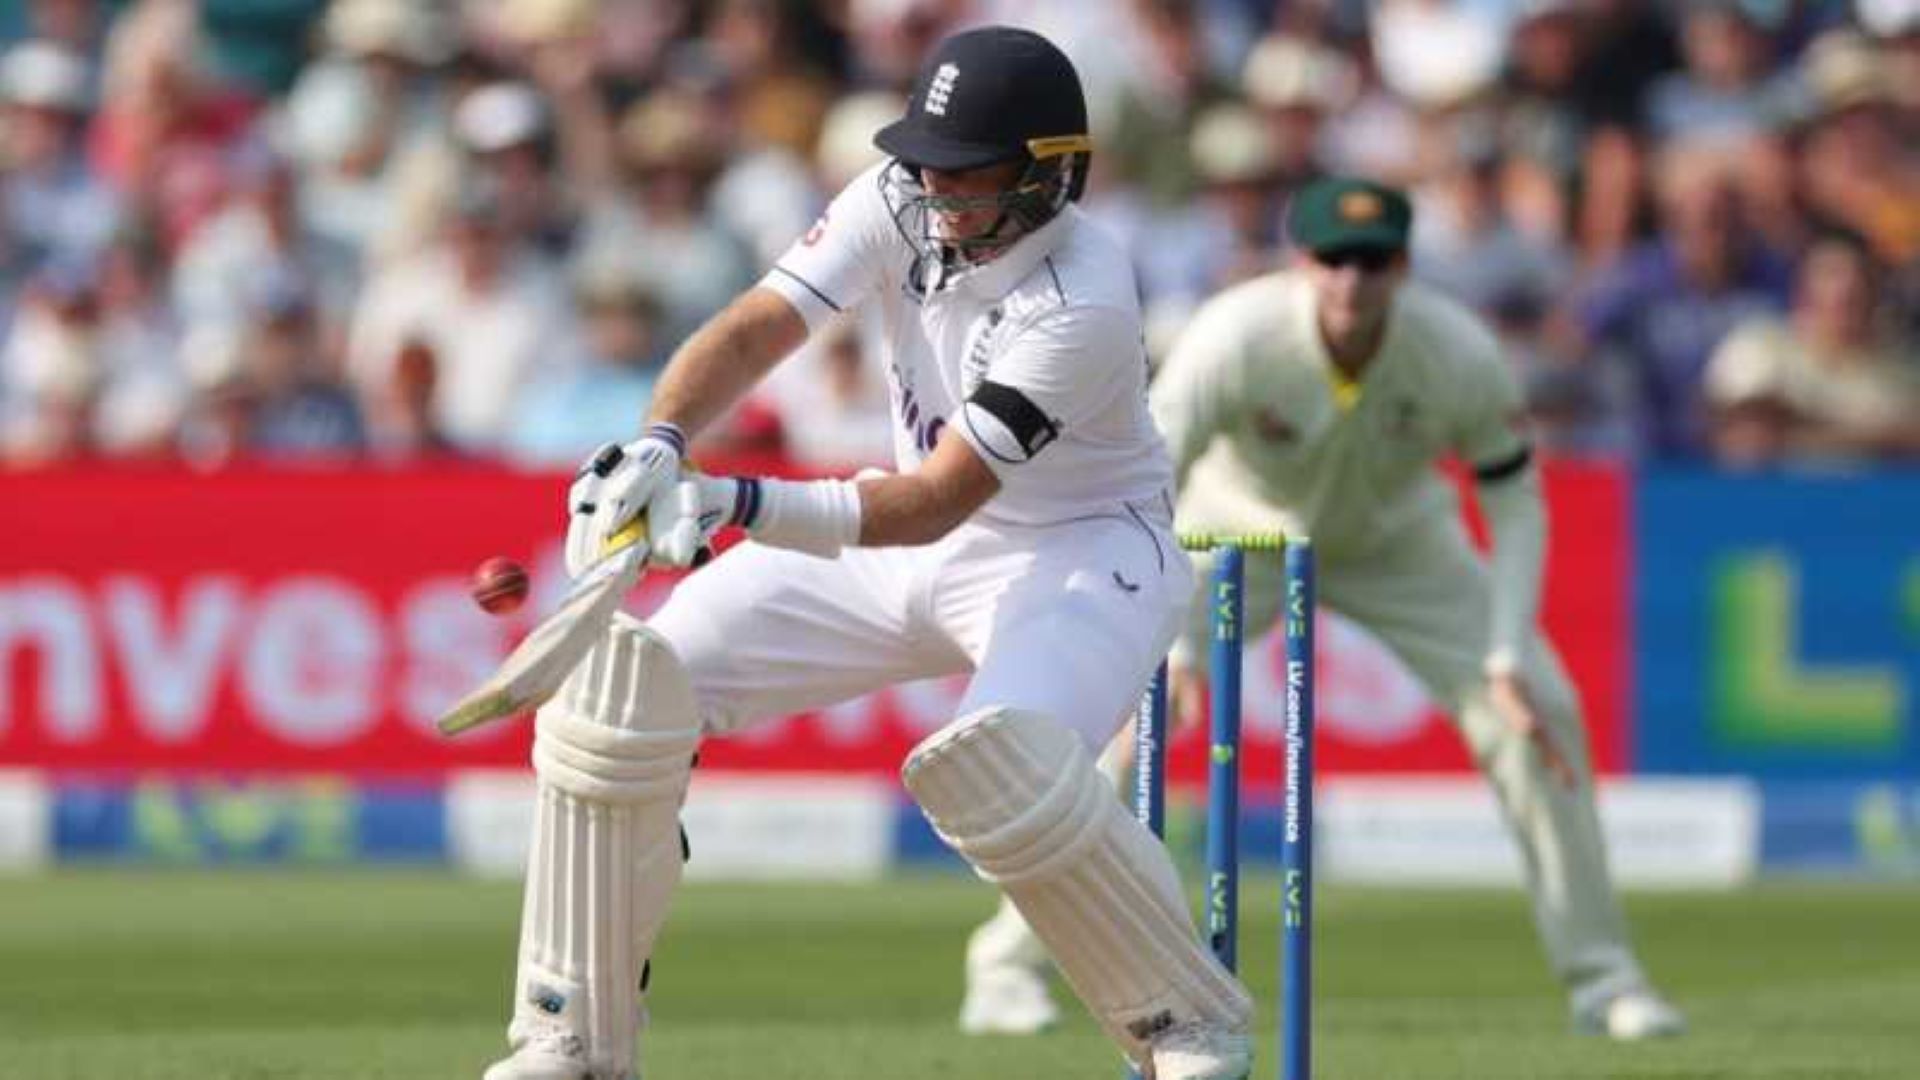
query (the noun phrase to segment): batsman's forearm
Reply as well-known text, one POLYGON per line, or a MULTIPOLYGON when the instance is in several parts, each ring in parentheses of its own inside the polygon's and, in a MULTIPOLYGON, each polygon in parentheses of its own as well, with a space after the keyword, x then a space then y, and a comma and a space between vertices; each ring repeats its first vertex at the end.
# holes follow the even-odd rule
POLYGON ((910 546, 931 543, 943 537, 969 517, 974 508, 940 489, 920 475, 911 474, 862 480, 857 483, 863 512, 859 540, 860 546, 910 546))
POLYGON ((925 545, 941 538, 979 509, 1000 489, 999 479, 951 426, 916 472, 850 480, 791 481, 766 478, 746 478, 732 517, 760 542, 833 558, 845 546, 925 545))
POLYGON ((687 339, 676 351, 656 387, 647 421, 675 424, 692 439, 748 392, 782 359, 803 343, 807 335, 806 323, 788 301, 768 289, 756 287, 741 295, 687 339))
POLYGON ((914 472, 860 480, 857 485, 862 509, 859 537, 861 546, 907 546, 931 543, 945 536, 987 503, 1000 490, 1000 481, 971 446, 949 425, 932 453, 914 472))

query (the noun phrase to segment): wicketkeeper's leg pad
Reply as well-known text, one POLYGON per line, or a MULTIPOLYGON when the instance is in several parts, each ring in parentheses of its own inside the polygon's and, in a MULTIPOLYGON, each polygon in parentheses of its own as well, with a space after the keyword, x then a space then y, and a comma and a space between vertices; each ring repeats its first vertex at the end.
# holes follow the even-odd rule
POLYGON ((665 641, 639 621, 619 615, 604 642, 585 658, 553 699, 537 713, 533 759, 539 789, 526 883, 514 1019, 509 1040, 523 1053, 529 1041, 579 1046, 594 1076, 625 1077, 632 1067, 640 1021, 639 990, 645 964, 680 877, 683 859, 678 817, 700 733, 693 691, 683 668, 665 641))
POLYGON ((1243 1030, 1251 1015, 1251 1000, 1244 987, 1205 950, 1198 937, 1175 869, 1163 845, 1125 811, 1078 737, 1059 722, 1039 713, 993 707, 964 717, 916 747, 902 771, 905 783, 942 837, 1015 902, 1088 1008, 1129 1057, 1144 1063, 1154 1035, 1190 1023, 1243 1030))

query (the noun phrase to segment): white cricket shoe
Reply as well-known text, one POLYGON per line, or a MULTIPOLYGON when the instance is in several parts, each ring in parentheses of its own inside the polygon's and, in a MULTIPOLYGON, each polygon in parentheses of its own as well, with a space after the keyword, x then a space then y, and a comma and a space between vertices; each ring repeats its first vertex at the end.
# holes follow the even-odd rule
POLYGON ((1605 1036, 1618 1041, 1631 1041, 1678 1036, 1686 1031, 1687 1025, 1683 1014, 1650 988, 1628 990, 1575 1013, 1574 1025, 1578 1033, 1605 1036))
POLYGON ((1175 1026, 1155 1037, 1151 1044, 1152 1067, 1145 1080, 1246 1080, 1251 1070, 1252 1055, 1250 1039, 1245 1033, 1207 1024, 1193 1022, 1175 1026))
POLYGON ((1031 968, 1011 964, 968 970, 965 995, 959 1018, 959 1029, 967 1035, 1032 1035, 1051 1028, 1060 1021, 1060 1011, 1052 997, 1044 973, 1031 968))
POLYGON ((637 1080, 630 1070, 595 1072, 588 1061, 583 1043, 575 1034, 561 1030, 537 1032, 518 1042, 512 1054, 488 1068, 482 1080, 637 1080))

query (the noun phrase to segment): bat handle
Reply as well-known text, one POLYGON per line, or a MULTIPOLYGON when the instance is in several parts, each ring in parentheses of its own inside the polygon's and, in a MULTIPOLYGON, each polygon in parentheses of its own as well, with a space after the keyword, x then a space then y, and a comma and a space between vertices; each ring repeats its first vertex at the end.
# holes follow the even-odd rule
POLYGON ((601 556, 604 557, 639 543, 647 539, 647 527, 644 512, 608 537, 602 545, 601 556))
MULTIPOLYGON (((602 558, 613 554, 646 540, 648 535, 644 516, 637 516, 634 520, 608 537, 602 548, 602 558)), ((717 556, 711 544, 703 544, 693 559, 692 566, 696 568, 703 567, 717 556)))

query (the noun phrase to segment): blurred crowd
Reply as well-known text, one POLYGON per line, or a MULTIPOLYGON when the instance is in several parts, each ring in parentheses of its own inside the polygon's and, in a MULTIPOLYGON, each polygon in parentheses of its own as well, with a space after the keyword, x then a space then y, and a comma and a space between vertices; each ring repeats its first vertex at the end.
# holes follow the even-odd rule
MULTIPOLYGON (((944 34, 984 21, 1025 24, 1051 36, 1076 60, 1088 89, 1097 151, 1086 205, 1133 253, 1157 355, 1208 293, 1285 259, 1281 220, 1289 192, 1323 172, 1364 173, 1409 187, 1417 205, 1412 273, 1481 310, 1503 335, 1548 451, 1563 456, 1817 464, 1920 457, 1920 0, 270 0, 23 0, 0 15, 0 462, 172 458, 212 467, 234 459, 453 456, 567 467, 601 441, 632 437, 671 346, 760 274, 874 156, 871 132, 899 113, 917 61, 944 34)), ((707 440, 710 449, 773 452, 822 468, 889 459, 887 392, 870 328, 847 324, 811 343, 707 440)))

